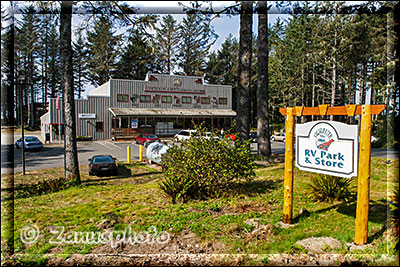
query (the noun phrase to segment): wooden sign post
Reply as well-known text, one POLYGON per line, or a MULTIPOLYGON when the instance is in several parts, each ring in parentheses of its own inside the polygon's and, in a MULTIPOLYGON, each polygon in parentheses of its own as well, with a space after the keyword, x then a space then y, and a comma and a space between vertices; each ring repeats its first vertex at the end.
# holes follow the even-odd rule
POLYGON ((356 221, 355 228, 355 244, 360 245, 366 244, 368 233, 368 220, 369 202, 370 180, 371 146, 371 134, 372 120, 371 115, 375 115, 379 114, 385 109, 385 105, 351 105, 332 107, 325 105, 321 105, 318 107, 295 107, 281 108, 280 113, 286 117, 285 157, 284 190, 283 217, 283 223, 290 224, 293 222, 293 179, 294 141, 294 116, 315 115, 346 115, 348 116, 361 115, 361 123, 358 159, 358 176, 357 199, 356 221))

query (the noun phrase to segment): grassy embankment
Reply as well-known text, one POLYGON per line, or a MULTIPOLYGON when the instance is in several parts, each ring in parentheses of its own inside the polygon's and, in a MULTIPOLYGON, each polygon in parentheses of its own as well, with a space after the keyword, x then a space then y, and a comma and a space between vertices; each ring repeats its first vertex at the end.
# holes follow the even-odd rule
MULTIPOLYGON (((48 242, 52 236, 49 230, 51 226, 63 226, 69 232, 101 231, 98 226, 103 221, 112 217, 114 221, 113 230, 124 230, 128 225, 134 231, 148 230, 150 226, 155 226, 158 231, 167 231, 173 235, 186 231, 194 233, 198 241, 219 244, 220 253, 270 254, 291 253, 307 253, 294 244, 299 240, 309 237, 333 237, 343 244, 342 248, 328 252, 339 254, 353 253, 361 256, 370 254, 393 256, 392 242, 387 240, 388 199, 394 184, 398 182, 398 160, 391 160, 389 164, 385 159, 372 158, 371 170, 370 212, 368 228, 368 243, 373 246, 351 253, 344 244, 354 241, 356 201, 348 202, 318 203, 307 197, 308 192, 307 188, 312 174, 295 169, 294 190, 294 226, 286 229, 276 226, 282 218, 283 186, 284 163, 275 163, 265 166, 259 165, 256 170, 256 179, 252 184, 244 184, 221 198, 184 203, 172 204, 169 197, 159 188, 158 184, 163 178, 162 172, 140 163, 127 164, 123 162, 119 163, 120 175, 116 177, 103 177, 89 176, 87 166, 81 166, 82 185, 43 195, 27 196, 18 190, 19 185, 35 183, 40 180, 63 177, 63 168, 30 171, 24 176, 19 173, 15 174, 16 195, 15 206, 15 253, 26 255, 25 260, 39 262, 44 260, 42 255, 46 253, 55 253, 66 259, 72 253, 88 254, 99 244, 71 244, 55 245, 48 242), (41 232, 38 241, 32 245, 22 244, 20 237, 20 229, 29 224, 37 225, 41 232), (268 234, 258 235, 254 232, 255 224, 248 223, 250 219, 268 227, 268 234), (305 208, 310 212, 309 216, 298 215, 301 208, 305 208)), ((356 179, 352 183, 356 192, 356 179)))

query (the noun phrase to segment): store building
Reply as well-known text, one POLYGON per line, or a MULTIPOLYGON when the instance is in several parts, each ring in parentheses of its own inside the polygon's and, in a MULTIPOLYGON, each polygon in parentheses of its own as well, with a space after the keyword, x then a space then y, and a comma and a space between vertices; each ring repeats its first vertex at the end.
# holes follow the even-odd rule
MULTIPOLYGON (((182 129, 190 129, 196 124, 203 122, 208 129, 230 129, 232 121, 236 116, 236 112, 232 110, 232 87, 228 85, 216 85, 204 83, 203 77, 184 76, 157 74, 148 74, 143 81, 135 80, 113 79, 93 90, 88 94, 87 99, 75 99, 75 106, 77 129, 77 136, 91 136, 93 140, 110 139, 118 139, 128 137, 134 137, 141 133, 155 133, 161 137, 173 135, 182 129)), ((62 99, 50 98, 48 112, 41 117, 42 136, 50 135, 50 143, 62 138, 64 120, 62 99)))

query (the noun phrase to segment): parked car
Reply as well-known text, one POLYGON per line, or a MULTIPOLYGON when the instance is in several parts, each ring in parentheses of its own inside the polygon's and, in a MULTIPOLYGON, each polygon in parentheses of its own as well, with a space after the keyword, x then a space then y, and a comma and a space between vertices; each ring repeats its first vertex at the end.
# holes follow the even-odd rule
POLYGON ((140 135, 136 137, 136 144, 141 144, 145 146, 146 147, 151 143, 155 142, 159 142, 161 141, 159 137, 157 135, 153 134, 140 134, 140 135))
POLYGON ((233 140, 234 141, 235 141, 236 135, 232 133, 228 134, 225 135, 225 136, 233 140))
MULTIPOLYGON (((42 150, 43 148, 43 144, 37 137, 33 136, 25 136, 24 139, 24 149, 27 150, 42 150)), ((22 137, 15 142, 15 146, 19 149, 23 148, 22 147, 22 137)))
POLYGON ((174 140, 177 141, 184 141, 189 139, 195 135, 196 134, 196 130, 181 130, 181 131, 177 133, 174 137, 174 140))
POLYGON ((94 175, 105 174, 107 173, 113 175, 118 175, 118 170, 116 162, 116 158, 115 158, 110 155, 96 155, 88 159, 89 163, 89 175, 94 175))
POLYGON ((279 133, 271 136, 271 141, 281 141, 285 142, 285 133, 279 133))

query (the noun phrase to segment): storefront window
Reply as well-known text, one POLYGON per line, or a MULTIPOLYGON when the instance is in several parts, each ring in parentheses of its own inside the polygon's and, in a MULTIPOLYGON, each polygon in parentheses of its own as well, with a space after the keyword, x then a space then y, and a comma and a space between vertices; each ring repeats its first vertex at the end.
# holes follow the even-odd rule
POLYGON ((162 103, 172 103, 172 96, 162 96, 162 101, 161 99, 162 103))
POLYGON ((141 95, 140 98, 140 102, 144 102, 147 103, 151 102, 151 96, 149 95, 141 95))
POLYGON ((95 128, 96 128, 96 132, 103 132, 104 130, 104 122, 102 121, 96 121, 95 128))
POLYGON ((129 122, 128 118, 121 118, 121 128, 129 128, 129 122))
POLYGON ((201 104, 210 104, 210 98, 208 97, 201 97, 201 104))
POLYGON ((219 100, 219 104, 224 105, 228 104, 227 103, 227 98, 221 98, 220 96, 219 100))
POLYGON ((126 94, 117 94, 117 102, 128 102, 128 95, 126 94))
POLYGON ((192 98, 189 96, 183 96, 182 99, 182 104, 191 104, 192 102, 192 98))

